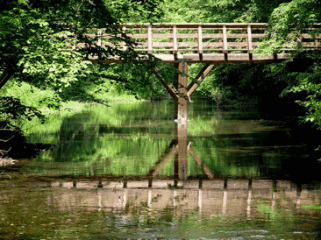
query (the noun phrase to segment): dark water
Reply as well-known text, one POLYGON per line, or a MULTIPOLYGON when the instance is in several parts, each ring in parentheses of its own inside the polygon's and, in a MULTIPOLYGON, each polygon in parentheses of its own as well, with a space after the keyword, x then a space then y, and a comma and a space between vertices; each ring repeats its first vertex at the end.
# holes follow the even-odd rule
POLYGON ((0 178, 0 239, 320 239, 320 168, 318 158, 317 144, 314 140, 318 133, 302 127, 296 128, 294 117, 281 118, 266 115, 250 108, 219 109, 209 101, 197 101, 189 106, 189 123, 178 124, 173 121, 173 105, 167 101, 156 102, 116 103, 110 108, 92 105, 82 112, 66 116, 55 116, 45 125, 28 131, 28 141, 51 144, 51 151, 41 153, 36 159, 25 161, 19 165, 2 167, 0 178))

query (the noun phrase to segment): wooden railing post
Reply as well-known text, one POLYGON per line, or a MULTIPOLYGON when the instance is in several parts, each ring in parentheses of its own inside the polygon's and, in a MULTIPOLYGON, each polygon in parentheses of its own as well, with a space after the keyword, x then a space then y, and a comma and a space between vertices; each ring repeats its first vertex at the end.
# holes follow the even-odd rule
POLYGON ((247 29, 248 35, 248 53, 251 54, 252 54, 252 49, 253 51, 252 46, 252 40, 251 29, 251 25, 248 25, 247 29))
POLYGON ((152 26, 150 25, 148 25, 148 53, 151 54, 152 52, 152 26))
POLYGON ((173 27, 173 45, 174 43, 173 48, 173 54, 177 54, 178 49, 177 36, 177 27, 175 24, 173 27))
MULTIPOLYGON (((128 50, 127 49, 126 44, 123 40, 122 45, 123 52, 124 51, 128 50)), ((122 30, 122 37, 125 37, 126 33, 126 27, 123 27, 122 30)))
POLYGON ((202 27, 200 24, 198 27, 198 50, 199 54, 203 54, 202 43, 202 27))
POLYGON ((224 25, 223 28, 223 53, 228 53, 227 48, 227 36, 226 29, 226 25, 224 25))

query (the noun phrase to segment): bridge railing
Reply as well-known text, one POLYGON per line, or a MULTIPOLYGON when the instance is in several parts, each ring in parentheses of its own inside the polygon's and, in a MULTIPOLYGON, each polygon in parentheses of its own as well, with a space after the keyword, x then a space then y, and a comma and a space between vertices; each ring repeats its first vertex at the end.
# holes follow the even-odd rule
MULTIPOLYGON (((251 23, 247 24, 243 23, 166 23, 144 24, 136 25, 138 24, 121 24, 122 33, 114 35, 109 33, 107 29, 89 29, 86 37, 93 39, 95 44, 104 48, 109 47, 115 48, 119 50, 126 51, 128 47, 125 42, 120 39, 126 37, 134 42, 134 51, 143 54, 153 54, 158 56, 165 55, 179 55, 226 54, 251 54, 258 47, 265 37, 267 25, 266 23, 251 23)), ((320 28, 321 24, 315 24, 304 32, 303 32, 294 44, 301 44, 302 47, 308 50, 313 50, 320 47, 320 42, 321 36, 319 35, 314 38, 307 32, 320 28)), ((74 45, 68 44, 69 50, 75 50, 89 45, 81 42, 74 45)), ((284 45, 282 51, 287 52, 293 50, 293 45, 284 45)), ((162 56, 163 60, 167 60, 165 56, 162 56)))

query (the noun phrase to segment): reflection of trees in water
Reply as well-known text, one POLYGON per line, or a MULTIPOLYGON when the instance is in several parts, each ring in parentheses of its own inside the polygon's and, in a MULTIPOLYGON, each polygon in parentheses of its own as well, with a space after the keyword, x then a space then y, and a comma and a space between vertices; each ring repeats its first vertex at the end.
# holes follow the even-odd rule
POLYGON ((87 160, 88 155, 92 155, 95 151, 96 140, 96 130, 95 126, 87 122, 90 117, 90 113, 80 113, 82 114, 77 114, 71 117, 64 118, 60 128, 59 135, 59 146, 55 160, 63 162, 76 162, 83 161, 87 160))
MULTIPOLYGON (((288 150, 295 147, 284 147, 289 137, 284 131, 274 131, 266 121, 234 120, 242 117, 246 119, 247 115, 241 112, 224 112, 210 104, 198 107, 195 102, 192 108, 190 122, 188 122, 188 135, 184 141, 181 137, 175 126, 171 120, 165 120, 167 113, 163 115, 161 110, 152 110, 147 101, 143 104, 126 104, 106 112, 98 107, 89 111, 64 118, 60 127, 59 136, 59 148, 52 153, 51 159, 63 165, 56 164, 58 170, 61 165, 61 174, 79 174, 92 175, 107 174, 119 176, 128 175, 140 176, 150 173, 156 168, 158 163, 173 139, 186 145, 184 165, 184 171, 179 171, 186 177, 204 176, 214 175, 242 177, 268 176, 278 174, 282 166, 282 160, 289 158, 288 150), (72 167, 73 173, 65 170, 72 167), (152 121, 156 111, 158 117, 152 121), (141 113, 142 119, 136 119, 141 113), (203 107, 207 112, 202 112, 203 107), (207 166, 206 174, 204 166, 207 166)), ((179 155, 172 154, 163 165, 156 170, 158 176, 173 176, 174 172, 178 172, 179 155)), ((161 109, 167 109, 160 103, 161 109)), ((172 112, 173 106, 167 107, 172 112)))

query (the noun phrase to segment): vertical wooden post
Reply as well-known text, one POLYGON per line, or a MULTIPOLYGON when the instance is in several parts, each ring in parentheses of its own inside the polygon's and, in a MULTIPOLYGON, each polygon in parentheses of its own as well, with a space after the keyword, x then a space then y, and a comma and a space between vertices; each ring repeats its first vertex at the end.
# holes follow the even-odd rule
POLYGON ((175 163, 176 167, 175 170, 179 172, 174 173, 174 175, 178 175, 179 180, 187 180, 187 98, 187 75, 186 77, 187 71, 187 63, 183 61, 175 65, 182 74, 183 72, 184 76, 180 74, 176 75, 177 81, 177 89, 178 91, 177 102, 175 105, 176 125, 177 123, 176 130, 176 135, 178 146, 177 152, 175 156, 175 163))
POLYGON ((248 53, 251 54, 253 49, 252 48, 252 42, 251 29, 251 25, 248 25, 247 29, 248 35, 248 53))
POLYGON ((173 27, 173 54, 177 54, 178 47, 177 44, 178 46, 177 41, 177 27, 175 24, 173 27))
POLYGON ((227 36, 226 29, 226 25, 224 25, 223 28, 223 53, 228 53, 227 48, 228 50, 227 45, 227 36))
POLYGON ((148 25, 148 53, 151 54, 152 52, 152 26, 150 25, 148 25))
POLYGON ((177 79, 177 84, 176 89, 178 90, 179 94, 178 98, 177 99, 178 103, 174 105, 177 107, 175 108, 176 110, 175 114, 177 118, 177 121, 187 121, 187 75, 186 77, 187 71, 187 63, 183 61, 178 64, 178 71, 182 72, 185 75, 178 74, 177 79))
POLYGON ((202 27, 200 24, 198 27, 198 52, 199 54, 203 54, 202 43, 202 27))

